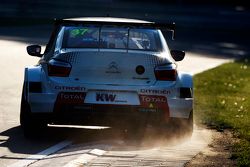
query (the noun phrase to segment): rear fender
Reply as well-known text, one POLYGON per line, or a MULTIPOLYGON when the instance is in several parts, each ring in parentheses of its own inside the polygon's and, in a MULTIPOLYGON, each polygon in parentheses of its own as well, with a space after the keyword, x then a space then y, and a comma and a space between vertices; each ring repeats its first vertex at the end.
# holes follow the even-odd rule
POLYGON ((34 66, 26 68, 25 68, 24 85, 23 92, 25 96, 25 98, 28 102, 29 101, 29 97, 28 94, 30 91, 30 83, 41 83, 41 66, 34 66))
POLYGON ((193 76, 191 74, 182 72, 179 72, 178 74, 178 78, 179 82, 177 83, 179 83, 178 87, 191 88, 193 88, 193 76))

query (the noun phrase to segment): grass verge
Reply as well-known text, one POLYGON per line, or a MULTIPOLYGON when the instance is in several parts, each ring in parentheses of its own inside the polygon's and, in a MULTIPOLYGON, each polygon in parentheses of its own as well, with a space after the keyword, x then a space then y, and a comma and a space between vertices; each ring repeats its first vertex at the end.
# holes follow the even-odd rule
POLYGON ((194 78, 195 88, 194 86, 195 108, 195 119, 196 123, 201 124, 205 124, 218 130, 222 131, 225 129, 232 129, 233 133, 239 140, 234 144, 233 149, 233 153, 231 158, 237 158, 238 166, 250 166, 250 64, 248 59, 243 59, 245 60, 225 64, 216 68, 202 73, 195 76, 194 78))

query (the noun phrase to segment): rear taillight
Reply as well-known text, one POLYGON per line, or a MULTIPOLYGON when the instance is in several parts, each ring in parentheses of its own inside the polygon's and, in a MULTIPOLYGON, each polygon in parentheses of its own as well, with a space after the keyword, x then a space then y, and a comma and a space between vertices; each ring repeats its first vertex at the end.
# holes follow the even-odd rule
POLYGON ((172 67, 157 67, 155 70, 155 74, 156 80, 165 81, 175 81, 177 76, 177 72, 175 68, 171 66, 172 67))
POLYGON ((67 62, 62 61, 54 59, 51 59, 48 63, 48 74, 49 76, 64 77, 68 77, 70 73, 71 69, 71 64, 70 64, 67 62))

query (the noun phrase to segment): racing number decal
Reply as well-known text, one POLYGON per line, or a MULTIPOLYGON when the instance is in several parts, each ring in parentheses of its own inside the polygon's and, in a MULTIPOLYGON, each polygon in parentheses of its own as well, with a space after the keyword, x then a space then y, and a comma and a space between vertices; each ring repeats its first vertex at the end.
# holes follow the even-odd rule
POLYGON ((87 28, 81 28, 77 29, 74 29, 70 31, 70 37, 73 37, 74 38, 80 35, 84 35, 88 30, 87 28))
POLYGON ((100 101, 113 102, 115 101, 116 95, 115 94, 101 93, 96 93, 96 101, 100 101))

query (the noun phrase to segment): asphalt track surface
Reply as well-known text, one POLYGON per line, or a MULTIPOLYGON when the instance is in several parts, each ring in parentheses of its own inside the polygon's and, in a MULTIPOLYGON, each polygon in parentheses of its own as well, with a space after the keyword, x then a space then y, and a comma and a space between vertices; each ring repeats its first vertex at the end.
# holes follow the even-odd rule
MULTIPOLYGON (((40 43, 44 44, 49 34, 37 27, 33 27, 28 30, 32 33, 23 37, 22 35, 5 36, 1 35, 0 46, 1 53, 0 56, 0 77, 1 75, 0 89, 0 166, 16 166, 20 165, 41 166, 79 166, 87 163, 90 166, 144 166, 181 166, 189 160, 205 147, 209 142, 209 132, 203 129, 195 128, 192 138, 166 138, 162 139, 148 134, 152 134, 149 127, 142 142, 133 141, 124 139, 119 133, 111 130, 96 130, 77 128, 51 128, 51 132, 45 137, 38 140, 28 140, 24 138, 19 123, 19 116, 20 100, 24 68, 26 66, 35 64, 38 60, 38 58, 28 56, 25 50, 26 46, 31 43, 40 43), (38 31, 38 38, 34 38, 33 31, 38 31)), ((247 52, 226 41, 220 41, 216 43, 230 53, 218 57, 219 51, 213 54, 209 53, 214 50, 218 51, 218 48, 210 46, 209 48, 201 44, 193 45, 194 52, 188 52, 184 61, 178 64, 180 69, 194 74, 232 60, 236 56, 247 52), (202 49, 207 51, 202 53, 198 51, 202 49)), ((18 33, 28 29, 20 27, 18 33)), ((12 28, 7 29, 0 29, 4 33, 12 28)), ((176 47, 185 46, 189 46, 179 43, 176 47)))

